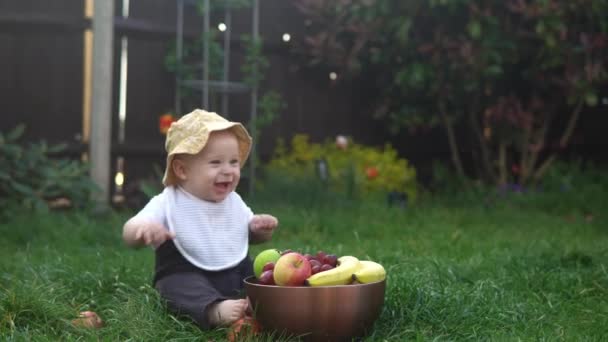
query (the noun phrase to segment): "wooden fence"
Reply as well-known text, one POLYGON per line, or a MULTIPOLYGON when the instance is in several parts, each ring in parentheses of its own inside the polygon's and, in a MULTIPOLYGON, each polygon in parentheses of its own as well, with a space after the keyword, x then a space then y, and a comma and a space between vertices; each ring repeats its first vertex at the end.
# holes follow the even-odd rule
MULTIPOLYGON (((0 82, 2 119, 0 123, 0 130, 7 130, 22 122, 27 125, 26 140, 44 139, 52 143, 68 142, 70 154, 75 155, 87 148, 83 143, 83 67, 84 31, 92 26, 90 20, 84 17, 84 0, 24 0, 20 1, 0 0, 0 82)), ((159 0, 130 0, 129 18, 122 18, 122 1, 116 0, 112 151, 114 156, 125 156, 127 181, 149 176, 152 164, 163 165, 163 138, 158 129, 158 116, 173 109, 175 89, 175 76, 164 68, 165 58, 175 40, 176 6, 175 1, 159 0), (128 72, 125 132, 124 144, 118 144, 118 89, 121 37, 128 37, 128 72)), ((326 71, 296 70, 289 44, 282 41, 282 33, 289 33, 294 40, 299 38, 305 28, 304 21, 288 1, 278 0, 265 0, 260 2, 260 33, 265 43, 265 52, 271 66, 260 92, 277 90, 287 105, 278 121, 263 132, 257 146, 263 158, 269 156, 277 137, 289 138, 294 132, 306 132, 316 140, 342 133, 374 137, 376 133, 364 122, 354 117, 364 105, 365 97, 357 96, 357 85, 344 84, 337 86, 331 84, 326 71)), ((247 9, 235 11, 233 19, 233 57, 231 63, 231 79, 241 78, 240 68, 243 58, 243 51, 238 40, 239 35, 250 32, 251 20, 247 9)), ((249 115, 249 104, 247 96, 232 96, 230 106, 231 118, 246 122, 249 115)), ((185 36, 191 39, 200 33, 201 21, 193 7, 186 11, 185 36)), ((214 27, 221 19, 221 13, 211 19, 214 27)))

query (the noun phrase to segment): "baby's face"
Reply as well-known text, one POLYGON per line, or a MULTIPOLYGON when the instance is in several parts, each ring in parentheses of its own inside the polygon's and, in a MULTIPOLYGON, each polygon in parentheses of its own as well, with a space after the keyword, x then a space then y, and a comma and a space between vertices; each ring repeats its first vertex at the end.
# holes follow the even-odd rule
POLYGON ((223 201, 237 186, 240 179, 240 171, 241 161, 239 157, 239 153, 238 142, 234 134, 228 131, 211 132, 208 142, 202 151, 198 154, 187 160, 186 178, 181 184, 186 191, 206 201, 219 202, 223 201))

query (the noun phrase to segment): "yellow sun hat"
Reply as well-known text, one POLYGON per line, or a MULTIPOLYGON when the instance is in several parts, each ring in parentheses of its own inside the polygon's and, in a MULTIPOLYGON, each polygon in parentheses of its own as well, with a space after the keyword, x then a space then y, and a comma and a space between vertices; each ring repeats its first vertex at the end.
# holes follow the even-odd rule
POLYGON ((239 148, 239 154, 242 166, 248 158, 252 144, 252 138, 241 123, 228 121, 216 113, 207 111, 200 109, 196 109, 171 124, 166 137, 165 148, 168 154, 166 166, 163 181, 164 186, 169 186, 177 184, 178 179, 172 171, 171 163, 175 155, 180 154, 190 154, 194 155, 200 152, 205 146, 211 133, 215 131, 229 130, 234 133, 237 139, 239 148))

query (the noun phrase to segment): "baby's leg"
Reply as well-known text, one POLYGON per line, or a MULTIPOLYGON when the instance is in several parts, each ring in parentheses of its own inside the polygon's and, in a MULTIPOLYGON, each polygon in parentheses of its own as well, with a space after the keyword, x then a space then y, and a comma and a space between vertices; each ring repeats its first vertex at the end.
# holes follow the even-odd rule
POLYGON ((192 319, 203 329, 209 329, 221 323, 233 320, 240 310, 238 305, 235 306, 232 300, 228 300, 228 297, 221 294, 213 285, 206 276, 195 272, 189 272, 187 273, 177 273, 166 276, 158 280, 155 286, 161 296, 166 302, 169 310, 175 314, 188 316, 192 319), (211 312, 215 312, 215 319, 211 320, 211 312), (227 302, 221 306, 217 304, 227 302))
POLYGON ((247 257, 237 266, 227 270, 215 272, 185 272, 166 275, 156 280, 155 287, 166 302, 169 310, 177 314, 189 316, 203 329, 208 329, 218 325, 229 324, 243 317, 248 306, 247 300, 236 300, 230 299, 241 294, 243 286, 243 278, 253 274, 253 269, 251 259, 247 257))
POLYGON ((214 326, 230 325, 232 323, 245 316, 245 312, 248 306, 248 303, 246 299, 239 299, 235 300, 224 300, 210 305, 207 311, 208 317, 209 322, 214 326))

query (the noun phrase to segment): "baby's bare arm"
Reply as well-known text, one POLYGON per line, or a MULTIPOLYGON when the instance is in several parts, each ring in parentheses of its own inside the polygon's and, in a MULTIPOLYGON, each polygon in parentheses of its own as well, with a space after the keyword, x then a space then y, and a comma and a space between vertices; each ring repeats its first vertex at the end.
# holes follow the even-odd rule
POLYGON ((126 222, 123 228, 123 239, 128 246, 133 247, 141 247, 147 245, 158 246, 167 240, 174 238, 174 233, 171 232, 161 224, 150 220, 142 219, 135 217, 133 217, 126 222))

